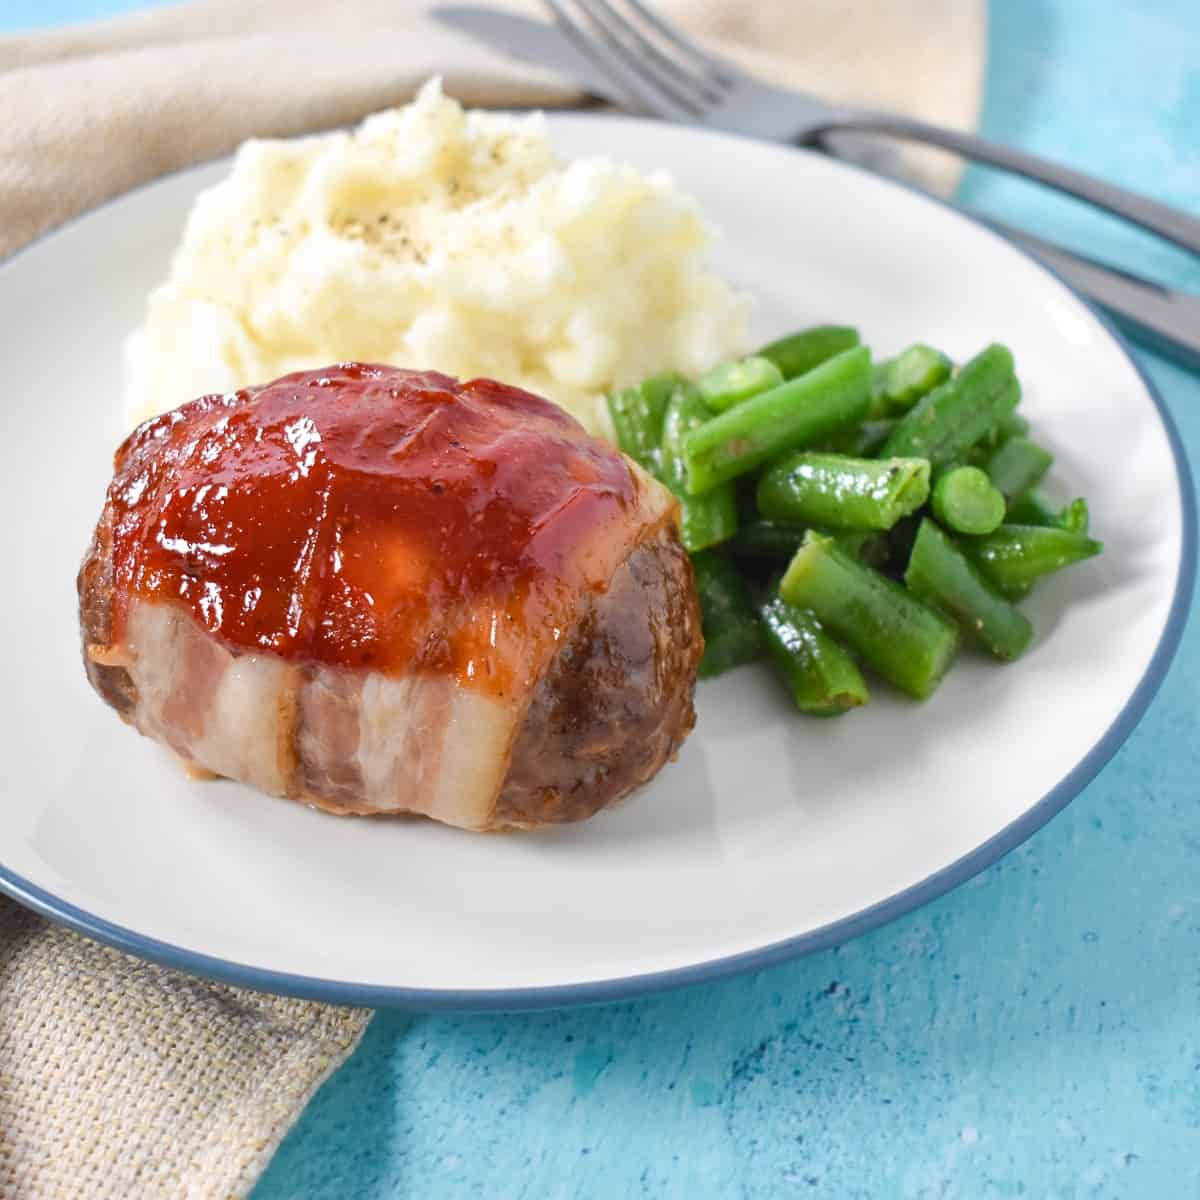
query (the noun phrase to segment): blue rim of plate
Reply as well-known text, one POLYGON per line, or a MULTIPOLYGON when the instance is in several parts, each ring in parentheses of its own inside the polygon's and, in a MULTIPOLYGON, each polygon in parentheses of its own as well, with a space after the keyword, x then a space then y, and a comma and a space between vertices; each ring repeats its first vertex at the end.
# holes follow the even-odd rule
MULTIPOLYGON (((1114 721, 1070 772, 1024 814, 970 852, 894 896, 817 929, 752 950, 678 968, 595 982, 509 989, 425 989, 347 982, 264 969, 192 951, 137 933, 59 899, 0 864, 0 891, 33 911, 90 938, 147 961, 234 986, 336 1004, 417 1011, 524 1011, 620 1001, 762 969, 852 940, 937 899, 986 869, 1034 834, 1067 806, 1098 774, 1135 729, 1164 680, 1182 639, 1195 583, 1198 547, 1195 485, 1182 438, 1164 399, 1115 323, 1046 264, 981 219, 911 185, 870 172, 848 161, 820 156, 842 168, 915 195, 946 210, 1003 243, 1066 289, 1101 325, 1134 370, 1154 404, 1167 437, 1175 468, 1181 515, 1181 553, 1174 595, 1160 639, 1143 675, 1114 721)), ((128 195, 204 165, 193 163, 96 206, 21 248, 0 266, 128 195)), ((658 124, 638 118, 603 113, 599 119, 640 124, 658 124)), ((691 131, 771 146, 775 144, 708 130, 691 131)))

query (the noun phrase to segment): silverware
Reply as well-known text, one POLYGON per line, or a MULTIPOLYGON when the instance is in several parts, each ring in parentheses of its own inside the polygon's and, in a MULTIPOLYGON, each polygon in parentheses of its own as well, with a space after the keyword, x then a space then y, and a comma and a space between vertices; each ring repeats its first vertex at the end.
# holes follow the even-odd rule
POLYGON ((626 0, 624 13, 607 0, 545 0, 566 36, 625 89, 628 102, 662 118, 693 122, 762 139, 814 144, 835 130, 880 133, 929 144, 1026 177, 1069 194, 1134 223, 1194 253, 1200 254, 1200 218, 1031 154, 964 133, 893 114, 837 109, 807 94, 764 84, 702 48, 639 0, 626 0))
POLYGON ((1064 249, 1026 232, 986 218, 984 222, 1038 258, 1069 284, 1118 317, 1141 341, 1195 369, 1200 369, 1200 297, 1126 272, 1064 249))
MULTIPOLYGON (((548 0, 560 28, 494 9, 454 4, 433 9, 440 21, 511 55, 555 69, 593 93, 628 109, 690 124, 700 124, 751 136, 821 146, 826 134, 843 131, 894 133, 934 144, 1050 184, 1126 218, 1186 248, 1200 252, 1200 219, 1085 175, 975 137, 896 116, 837 110, 809 96, 759 83, 734 66, 703 49, 637 0, 626 0, 627 9, 641 19, 636 23, 606 0, 548 0)), ((1192 365, 1200 365, 1200 297, 1166 287, 1083 257, 1030 235, 989 222, 1003 234, 1043 260, 1065 280, 1132 326, 1135 332, 1192 365)))

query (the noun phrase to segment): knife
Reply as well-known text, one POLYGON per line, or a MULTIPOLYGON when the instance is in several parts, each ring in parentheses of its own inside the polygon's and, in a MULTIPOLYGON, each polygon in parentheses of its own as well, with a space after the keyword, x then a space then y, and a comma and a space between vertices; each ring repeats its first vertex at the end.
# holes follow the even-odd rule
MULTIPOLYGON (((1127 331, 1155 349, 1192 366, 1200 367, 1200 347, 1195 336, 1200 326, 1200 297, 1158 284, 1091 260, 985 217, 977 217, 1045 264, 1069 285, 1116 316, 1127 331)), ((626 107, 604 74, 553 25, 503 10, 473 5, 448 4, 434 7, 431 14, 442 24, 492 49, 524 62, 552 70, 590 94, 622 108, 626 107)))

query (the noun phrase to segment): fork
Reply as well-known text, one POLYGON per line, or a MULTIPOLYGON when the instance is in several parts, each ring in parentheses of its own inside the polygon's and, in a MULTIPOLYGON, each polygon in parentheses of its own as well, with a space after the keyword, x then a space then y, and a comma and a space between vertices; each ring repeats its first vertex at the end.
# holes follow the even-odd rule
MULTIPOLYGON (((1200 255, 1200 219, 1173 207, 1023 151, 901 115, 833 107, 809 95, 763 83, 698 44, 639 0, 625 0, 621 10, 609 0, 545 0, 562 32, 606 76, 629 108, 660 118, 770 140, 820 147, 830 133, 849 131, 881 134, 928 144, 1047 185, 1133 223, 1190 252, 1200 255)), ((1105 306, 1184 351, 1188 360, 1200 363, 1200 297, 1145 281, 1055 248, 1026 234, 1016 238, 1082 286, 1105 306)))

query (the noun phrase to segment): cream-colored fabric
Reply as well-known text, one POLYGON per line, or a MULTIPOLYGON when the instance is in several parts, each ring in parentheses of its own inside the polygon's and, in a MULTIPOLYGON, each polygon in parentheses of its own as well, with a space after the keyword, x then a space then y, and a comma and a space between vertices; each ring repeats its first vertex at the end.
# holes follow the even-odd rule
POLYGON ((202 1199, 246 1195, 311 1094, 356 1046, 370 1013, 247 992, 165 971, 51 926, 9 901, 0 899, 0 1196, 7 1200, 130 1200, 162 1197, 202 1199))
MULTIPOLYGON (((245 1195, 311 1094, 355 1046, 371 1014, 241 991, 148 965, 64 931, 0 898, 0 1196, 7 1200, 120 1200, 161 1197, 215 1198, 245 1195)), ((200 0, 71 29, 0 39, 0 256, 91 205, 169 170, 223 154, 252 134, 288 134, 346 124, 374 109, 404 101, 430 73, 443 73, 449 91, 471 105, 572 105, 582 98, 570 82, 514 65, 429 22, 419 0, 200 0)), ((840 100, 887 106, 963 128, 973 127, 978 103, 984 40, 983 0, 934 0, 916 7, 901 0, 662 0, 662 9, 765 75, 840 100)), ((958 168, 946 160, 916 157, 902 163, 930 186, 948 191, 958 168)))
MULTIPOLYGON (((89 206, 167 171, 226 153, 250 135, 286 135, 348 123, 373 110, 404 101, 430 73, 444 73, 448 91, 469 104, 504 106, 571 105, 582 98, 570 83, 490 53, 425 16, 428 0, 198 0, 56 32, 0 38, 0 256, 89 206)), ((765 76, 835 99, 891 108, 957 127, 973 128, 979 102, 985 39, 984 0, 930 0, 919 6, 900 0, 660 0, 661 9, 765 76)), ((937 152, 902 149, 903 165, 932 188, 946 193, 957 179, 959 163, 937 152)), ((857 150, 885 170, 897 148, 860 140, 857 150)), ((509 0, 508 7, 542 16, 539 0, 509 0)))

